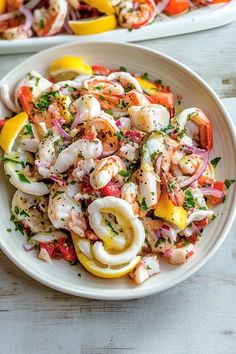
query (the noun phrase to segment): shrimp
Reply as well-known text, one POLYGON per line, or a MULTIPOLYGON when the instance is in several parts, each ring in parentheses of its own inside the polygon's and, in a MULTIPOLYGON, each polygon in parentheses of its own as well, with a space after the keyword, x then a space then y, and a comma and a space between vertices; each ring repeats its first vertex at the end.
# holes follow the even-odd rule
POLYGON ((87 228, 87 225, 85 219, 82 215, 77 215, 79 214, 71 210, 71 216, 68 222, 68 228, 75 233, 81 237, 85 237, 85 232, 87 228))
MULTIPOLYGON (((173 119, 173 122, 176 122, 180 131, 186 130, 186 125, 189 120, 193 122, 199 129, 199 139, 200 147, 204 149, 210 150, 212 147, 212 126, 210 121, 204 113, 204 112, 197 108, 188 108, 183 111, 177 116, 173 119)), ((189 126, 187 130, 191 129, 189 126)), ((196 136, 193 137, 196 138, 196 136)))
POLYGON ((67 13, 68 6, 66 0, 49 0, 49 8, 45 8, 43 7, 34 11, 33 20, 33 28, 36 33, 39 37, 46 36, 51 36, 59 32, 63 26, 67 13))
POLYGON ((144 256, 132 272, 129 273, 130 278, 136 283, 134 284, 140 284, 150 277, 154 275, 160 273, 160 265, 156 255, 148 254, 144 256))
POLYGON ((95 116, 93 118, 91 122, 91 126, 95 128, 97 135, 98 139, 102 142, 103 150, 102 156, 106 156, 114 154, 118 149, 119 147, 119 142, 118 138, 116 134, 119 130, 116 125, 115 121, 113 117, 107 114, 103 113, 103 114, 95 116))
POLYGON ((118 23, 123 27, 132 29, 136 29, 148 24, 152 22, 155 16, 156 8, 155 4, 153 0, 125 0, 120 2, 115 6, 115 10, 118 17, 118 23))
POLYGON ((94 77, 84 81, 84 86, 86 90, 85 94, 91 94, 95 97, 96 97, 100 104, 102 109, 109 109, 109 110, 117 107, 119 103, 120 99, 124 94, 124 90, 123 86, 119 83, 114 81, 108 80, 107 76, 96 76, 94 77))
POLYGON ((176 179, 168 172, 163 172, 161 175, 161 180, 163 185, 163 189, 167 192, 172 202, 175 206, 182 205, 183 205, 184 201, 184 193, 182 189, 179 186, 176 179))
POLYGON ((60 140, 61 137, 58 135, 55 129, 54 129, 50 131, 50 133, 40 142, 36 156, 35 165, 37 166, 38 172, 39 174, 45 178, 47 178, 50 176, 52 167, 56 160, 56 154, 55 143, 60 140))
POLYGON ((122 186, 121 191, 121 198, 128 202, 132 207, 134 214, 137 215, 139 214, 139 205, 136 199, 138 192, 138 185, 133 182, 127 182, 122 186))
MULTIPOLYGON (((63 228, 69 230, 71 225, 74 229, 76 225, 75 224, 75 216, 77 215, 82 216, 81 208, 80 204, 73 199, 73 197, 69 196, 67 188, 62 188, 57 186, 55 183, 52 187, 49 199, 48 212, 48 216, 50 220, 54 227, 58 229, 63 228)), ((77 232, 79 230, 76 228, 77 232)))
POLYGON ((83 181, 84 177, 89 174, 91 170, 95 168, 95 163, 93 159, 92 158, 86 159, 81 158, 81 159, 78 160, 76 168, 73 170, 72 175, 72 176, 76 178, 80 181, 83 181))
POLYGON ((78 112, 80 116, 79 123, 85 122, 91 119, 95 116, 99 114, 100 114, 101 109, 99 101, 94 97, 90 94, 91 95, 85 95, 80 97, 80 98, 73 102, 72 107, 78 112))
POLYGON ((150 105, 140 106, 133 106, 129 108, 128 113, 130 114, 132 127, 133 126, 138 129, 145 132, 150 132, 154 130, 159 130, 165 128, 169 125, 170 115, 168 109, 163 106, 155 104, 148 104, 150 105))
POLYGON ((165 257, 168 258, 170 263, 174 265, 179 264, 185 263, 194 253, 194 247, 192 243, 191 243, 186 246, 179 248, 171 248, 167 250, 164 254, 165 257))
POLYGON ((123 170, 127 170, 122 160, 117 156, 112 156, 110 157, 106 157, 100 160, 97 165, 93 172, 90 175, 90 182, 91 186, 95 189, 100 189, 107 185, 113 178, 117 177, 119 171, 123 170))
POLYGON ((186 13, 187 12, 190 10, 190 2, 187 0, 170 0, 167 5, 164 11, 165 11, 166 14, 170 16, 175 16, 186 13))
POLYGON ((108 80, 115 80, 121 83, 123 87, 130 90, 130 89, 134 89, 142 93, 143 91, 139 83, 136 78, 129 73, 125 72, 114 72, 110 74, 107 76, 108 80))
POLYGON ((101 141, 98 139, 91 140, 87 139, 79 139, 72 144, 61 152, 59 154, 56 160, 54 165, 53 170, 55 174, 60 173, 62 173, 66 171, 73 165, 77 162, 79 155, 87 159, 93 158, 94 159, 100 156, 101 156, 103 149, 101 141))

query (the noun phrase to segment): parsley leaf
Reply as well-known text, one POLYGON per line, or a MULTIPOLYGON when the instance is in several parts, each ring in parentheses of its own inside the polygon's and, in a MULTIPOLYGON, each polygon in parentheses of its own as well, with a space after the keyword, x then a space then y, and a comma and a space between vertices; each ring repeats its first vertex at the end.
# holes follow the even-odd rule
POLYGON ((147 211, 148 209, 146 202, 146 200, 147 199, 143 198, 141 204, 140 203, 141 208, 143 211, 147 211))
POLYGON ((15 163, 21 164, 23 168, 24 166, 24 162, 22 161, 20 161, 13 159, 5 157, 1 158, 0 157, 0 161, 2 161, 4 163, 10 162, 15 163))
POLYGON ((110 115, 114 114, 113 113, 112 111, 108 109, 104 109, 104 112, 110 115))
POLYGON ((156 241, 155 246, 156 247, 157 247, 162 243, 166 241, 166 239, 162 237, 161 237, 156 241))
POLYGON ((234 179, 226 179, 224 182, 225 185, 228 190, 230 186, 234 183, 235 183, 236 180, 234 179))
POLYGON ((18 176, 20 181, 25 183, 29 183, 30 184, 31 183, 28 178, 24 175, 20 173, 18 173, 18 176))
POLYGON ((148 73, 143 73, 145 74, 141 75, 141 79, 145 80, 149 80, 148 75, 148 73))
POLYGON ((211 160, 211 165, 215 168, 220 160, 221 160, 221 157, 217 157, 211 160))
POLYGON ((124 136, 122 131, 118 131, 113 135, 117 136, 118 140, 119 141, 120 141, 124 140, 124 136))
POLYGON ((111 223, 107 220, 105 220, 105 224, 109 227, 114 234, 118 235, 119 234, 114 228, 111 223))
POLYGON ((126 67, 122 66, 120 66, 120 71, 127 72, 127 71, 126 67))
POLYGON ((52 91, 54 92, 49 92, 41 96, 39 102, 35 103, 34 104, 35 107, 40 111, 45 111, 47 107, 51 104, 51 97, 56 97, 58 95, 58 91, 52 91))
POLYGON ((184 203, 184 207, 186 210, 193 209, 195 207, 195 203, 193 195, 191 191, 190 190, 186 190, 185 193, 184 203))
POLYGON ((128 176, 128 171, 126 170, 122 170, 117 173, 124 178, 128 176))
POLYGON ((23 135, 29 135, 27 134, 32 135, 33 135, 33 131, 31 126, 32 125, 28 124, 27 125, 26 124, 24 128, 25 132, 24 131, 23 135))

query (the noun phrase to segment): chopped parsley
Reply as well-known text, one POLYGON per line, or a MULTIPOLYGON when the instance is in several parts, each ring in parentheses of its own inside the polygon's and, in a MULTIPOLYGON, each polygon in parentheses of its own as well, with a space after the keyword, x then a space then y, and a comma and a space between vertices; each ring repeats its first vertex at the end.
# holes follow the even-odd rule
POLYGON ((199 210, 206 210, 206 207, 200 207, 199 210))
POLYGON ((143 198, 141 204, 140 203, 141 208, 143 211, 147 211, 148 209, 146 202, 146 200, 147 199, 143 198))
POLYGON ((148 264, 146 267, 147 270, 151 270, 152 269, 148 264))
POLYGON ((21 182, 28 183, 30 184, 31 183, 28 178, 24 175, 20 173, 18 173, 18 177, 21 182))
POLYGON ((225 185, 228 190, 230 186, 234 183, 235 183, 236 180, 234 179, 226 179, 224 182, 225 185))
POLYGON ((39 24, 40 29, 43 29, 45 26, 44 20, 42 19, 40 19, 39 24))
POLYGON ((211 160, 211 165, 215 168, 220 160, 221 160, 221 157, 217 157, 211 160))
POLYGON ((99 94, 99 98, 103 101, 105 101, 106 100, 104 96, 100 95, 99 94))
POLYGON ((9 228, 8 227, 7 232, 11 232, 12 230, 13 229, 9 228))
POLYGON ((28 216, 29 218, 29 214, 23 210, 21 210, 19 214, 23 216, 28 216))
POLYGON ((119 234, 114 228, 111 223, 107 220, 105 220, 105 224, 109 227, 114 234, 118 235, 119 234))
POLYGON ((15 214, 17 214, 18 216, 20 209, 19 211, 19 207, 17 206, 15 206, 14 210, 15 214))
POLYGON ((185 193, 184 203, 184 207, 186 210, 193 209, 195 207, 195 203, 193 195, 191 191, 190 190, 186 190, 185 193))
POLYGON ((0 157, 0 161, 2 161, 4 163, 10 162, 20 164, 23 166, 21 167, 25 167, 25 166, 23 161, 20 161, 13 159, 5 157, 1 158, 0 157))
POLYGON ((160 238, 156 241, 155 246, 156 247, 160 246, 160 244, 166 241, 166 239, 162 237, 160 238))
POLYGON ((127 71, 126 67, 122 66, 120 66, 120 71, 127 72, 127 71))
POLYGON ((53 198, 59 195, 64 193, 64 191, 57 191, 53 196, 53 198))
POLYGON ((117 136, 118 140, 119 141, 120 141, 124 140, 124 136, 122 131, 118 131, 113 135, 117 136))
POLYGON ((126 170, 122 170, 117 173, 124 178, 128 176, 128 171, 126 170))
POLYGON ((25 135, 33 135, 33 131, 31 126, 32 125, 29 124, 25 125, 24 129, 26 131, 22 134, 25 135))
POLYGON ((108 109, 104 109, 104 112, 110 115, 112 115, 112 111, 108 109))
POLYGON ((104 88, 101 86, 95 86, 94 89, 97 90, 102 90, 104 88))
POLYGON ((170 131, 172 131, 176 128, 172 125, 170 124, 165 128, 160 129, 161 132, 165 132, 166 133, 170 131))
POLYGON ((148 73, 143 73, 145 74, 141 75, 141 79, 145 80, 149 80, 148 75, 148 73))
POLYGON ((217 216, 214 214, 213 214, 211 219, 212 221, 216 219, 217 216))
POLYGON ((15 225, 15 231, 20 231, 21 234, 24 235, 24 227, 21 222, 16 221, 15 217, 13 214, 10 219, 15 225))
POLYGON ((39 102, 33 104, 39 111, 45 111, 47 107, 51 104, 51 97, 53 97, 57 98, 57 97, 59 93, 58 91, 52 91, 54 92, 49 92, 41 96, 39 102))

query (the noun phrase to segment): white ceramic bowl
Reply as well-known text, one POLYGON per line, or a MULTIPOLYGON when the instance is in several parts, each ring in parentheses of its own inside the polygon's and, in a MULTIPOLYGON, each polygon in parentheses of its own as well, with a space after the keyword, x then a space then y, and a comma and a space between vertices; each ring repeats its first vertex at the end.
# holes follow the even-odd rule
MULTIPOLYGON (((187 263, 180 266, 173 266, 165 263, 161 264, 161 274, 153 277, 139 286, 135 286, 127 276, 116 280, 109 280, 97 278, 85 271, 82 266, 71 266, 63 261, 56 261, 52 264, 48 264, 38 259, 34 252, 25 252, 22 246, 24 239, 19 233, 15 232, 8 233, 6 230, 13 227, 9 220, 10 214, 10 204, 13 191, 1 170, 0 199, 1 220, 0 229, 0 244, 3 251, 19 268, 40 282, 50 287, 66 293, 89 298, 102 299, 129 299, 142 297, 163 291, 172 287, 186 279, 198 270, 214 253, 224 240, 234 219, 235 211, 236 190, 231 186, 225 203, 216 208, 216 213, 221 215, 207 227, 201 240, 196 247, 196 253, 187 263)), ((124 66, 132 71, 141 73, 148 72, 150 77, 154 79, 161 79, 172 88, 174 93, 184 97, 183 103, 185 107, 195 106, 201 108, 209 117, 213 124, 213 149, 211 153, 212 158, 218 156, 222 158, 217 169, 217 179, 236 178, 236 168, 235 153, 236 141, 234 128, 229 116, 221 102, 212 89, 198 76, 185 66, 165 55, 137 46, 127 44, 105 43, 72 43, 52 48, 37 54, 31 57, 5 76, 0 84, 7 83, 12 88, 21 77, 31 70, 36 70, 45 75, 51 61, 65 54, 82 56, 90 64, 101 64, 113 68, 124 66)))

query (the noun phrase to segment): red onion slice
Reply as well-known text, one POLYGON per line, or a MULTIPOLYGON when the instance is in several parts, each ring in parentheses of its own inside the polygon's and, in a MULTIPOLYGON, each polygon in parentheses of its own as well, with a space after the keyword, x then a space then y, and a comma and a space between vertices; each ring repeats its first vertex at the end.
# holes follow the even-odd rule
POLYGON ((22 6, 22 7, 19 8, 19 11, 24 14, 26 21, 25 19, 25 24, 23 26, 23 30, 26 32, 31 28, 33 19, 33 16, 31 12, 28 8, 22 6))
POLYGON ((80 117, 80 113, 78 110, 73 121, 72 126, 71 124, 71 129, 72 129, 76 128, 79 123, 80 117))
POLYGON ((26 252, 32 251, 34 249, 34 245, 26 243, 23 244, 23 248, 24 248, 26 252))
POLYGON ((161 1, 161 2, 157 4, 156 9, 156 16, 163 12, 169 3, 170 0, 165 0, 161 1))
POLYGON ((216 189, 210 188, 200 188, 200 192, 201 191, 203 195, 209 196, 213 196, 221 199, 222 198, 225 196, 225 193, 222 191, 216 189))
POLYGON ((54 120, 53 122, 59 134, 63 137, 68 140, 71 140, 71 136, 65 131, 62 128, 60 124, 57 120, 54 120))
POLYGON ((192 223, 192 231, 194 234, 201 235, 201 233, 199 229, 196 225, 197 224, 192 223))
POLYGON ((161 230, 162 235, 165 237, 166 237, 172 241, 175 242, 177 237, 177 232, 171 227, 169 225, 163 224, 160 230, 161 230))
POLYGON ((55 182, 59 184, 58 185, 61 187, 64 187, 66 185, 65 181, 60 180, 57 176, 53 175, 52 175, 48 177, 50 178, 50 179, 55 182))
POLYGON ((209 160, 209 152, 206 150, 201 149, 185 145, 183 149, 187 149, 187 151, 193 152, 202 156, 203 158, 203 162, 201 166, 194 175, 184 181, 180 183, 180 188, 186 187, 194 182, 203 174, 207 167, 209 160))

